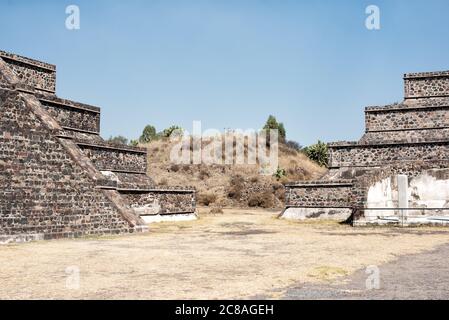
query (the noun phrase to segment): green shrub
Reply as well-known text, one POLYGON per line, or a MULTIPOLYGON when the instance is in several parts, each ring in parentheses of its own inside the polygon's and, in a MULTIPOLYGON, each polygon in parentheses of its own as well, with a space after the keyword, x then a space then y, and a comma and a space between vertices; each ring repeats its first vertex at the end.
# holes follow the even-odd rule
POLYGON ((125 137, 120 135, 113 137, 111 136, 107 141, 113 144, 126 145, 128 144, 128 139, 125 137))
POLYGON ((286 140, 286 145, 290 148, 294 150, 299 152, 301 150, 302 146, 297 142, 292 140, 288 140, 287 142, 286 140))
POLYGON ((273 115, 270 115, 267 120, 266 123, 263 128, 264 130, 268 130, 273 129, 278 130, 278 133, 280 142, 285 142, 286 138, 286 131, 283 123, 279 123, 273 115))
POLYGON ((160 136, 164 138, 168 138, 173 134, 177 134, 182 135, 183 131, 184 131, 182 127, 175 125, 173 125, 168 128, 164 129, 163 131, 159 133, 159 137, 160 136))
POLYGON ((144 129, 141 136, 140 135, 139 141, 142 143, 148 143, 155 139, 157 136, 155 127, 151 125, 147 125, 144 129))
POLYGON ((278 167, 276 171, 273 175, 278 181, 282 178, 286 176, 286 173, 285 169, 282 169, 278 167))
POLYGON ((321 166, 327 166, 328 162, 328 151, 327 144, 319 140, 316 144, 309 146, 303 149, 306 155, 312 160, 316 162, 321 166))

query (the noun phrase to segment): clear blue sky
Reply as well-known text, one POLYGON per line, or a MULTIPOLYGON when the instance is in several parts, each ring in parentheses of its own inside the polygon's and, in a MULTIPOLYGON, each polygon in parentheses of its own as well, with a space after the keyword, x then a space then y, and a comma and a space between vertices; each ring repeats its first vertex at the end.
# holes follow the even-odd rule
POLYGON ((402 74, 406 72, 449 70, 449 1, 445 0, 295 1, 255 0, 177 1, 173 0, 155 1, 16 1, 0 0, 0 49, 50 62, 58 66, 57 91, 59 96, 102 107, 102 136, 121 135, 136 139, 146 124, 153 124, 160 130, 175 123, 191 130, 193 120, 201 120, 204 128, 260 128, 270 113, 285 123, 288 137, 305 145, 320 139, 325 141, 358 139, 364 130, 363 108, 368 105, 377 105, 400 101, 403 97, 402 74), (65 7, 71 4, 79 5, 81 12, 81 30, 71 32, 65 28, 65 7), (381 31, 370 31, 365 28, 365 8, 371 4, 379 5, 381 13, 381 31))

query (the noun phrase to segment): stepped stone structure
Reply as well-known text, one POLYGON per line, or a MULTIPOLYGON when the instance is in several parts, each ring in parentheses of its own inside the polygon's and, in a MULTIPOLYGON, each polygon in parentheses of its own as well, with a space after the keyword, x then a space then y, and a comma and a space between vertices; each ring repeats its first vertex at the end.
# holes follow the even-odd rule
POLYGON ((146 231, 148 221, 178 218, 186 219, 195 217, 195 190, 191 188, 172 188, 156 186, 151 178, 147 176, 147 149, 111 144, 100 138, 100 108, 60 98, 56 94, 56 66, 46 63, 0 51, 0 242, 5 242, 80 236, 85 235, 137 232, 146 231))
POLYGON ((323 218, 349 219, 354 225, 381 224, 389 223, 406 225, 415 224, 449 224, 449 71, 404 74, 405 98, 402 103, 384 106, 369 107, 365 108, 365 118, 366 132, 358 142, 338 142, 329 144, 329 170, 319 181, 293 183, 286 186, 286 207, 281 217, 290 219, 323 218))

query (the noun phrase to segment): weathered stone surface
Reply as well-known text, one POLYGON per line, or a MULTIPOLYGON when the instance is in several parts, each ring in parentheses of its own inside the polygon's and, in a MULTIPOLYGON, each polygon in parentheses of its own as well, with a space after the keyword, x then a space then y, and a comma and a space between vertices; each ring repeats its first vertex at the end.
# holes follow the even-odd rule
POLYGON ((352 213, 352 208, 342 208, 336 207, 332 208, 326 207, 287 207, 283 212, 281 216, 284 219, 296 220, 317 219, 325 219, 343 221, 349 219, 352 213))
POLYGON ((191 189, 158 189, 151 178, 146 176, 147 164, 145 149, 113 144, 104 141, 100 136, 100 108, 59 98, 54 95, 56 75, 56 68, 52 65, 0 51, 0 186, 0 243, 99 234, 147 231, 148 227, 140 215, 138 208, 158 205, 158 214, 170 214, 185 213, 189 216, 195 212, 195 191, 191 189))
POLYGON ((286 193, 286 201, 289 206, 302 207, 319 207, 323 208, 328 207, 332 207, 336 208, 341 207, 351 208, 351 191, 353 182, 350 180, 348 181, 339 181, 325 182, 327 181, 305 184, 301 184, 293 185, 295 184, 286 185, 287 192, 286 193))
POLYGON ((370 132, 364 134, 359 142, 362 144, 368 144, 368 145, 384 143, 402 143, 423 142, 443 140, 449 140, 449 128, 439 128, 435 127, 433 128, 422 129, 412 130, 402 130, 370 132))
POLYGON ((407 107, 403 105, 399 105, 395 108, 387 108, 377 109, 367 108, 365 111, 365 120, 366 132, 381 131, 391 131, 414 130, 421 129, 444 128, 449 128, 449 106, 441 106, 414 108, 407 107))
POLYGON ((155 189, 144 191, 121 191, 121 194, 125 196, 131 208, 141 215, 153 215, 176 214, 194 213, 196 208, 195 191, 193 190, 183 190, 170 188, 172 189, 155 189))
POLYGON ((419 160, 436 161, 445 160, 449 161, 449 139, 448 141, 434 142, 406 143, 374 144, 365 145, 355 144, 337 144, 331 145, 329 149, 329 167, 376 166, 380 166, 396 162, 411 161, 419 160))
POLYGON ((135 148, 111 145, 104 142, 97 144, 93 144, 77 141, 77 143, 86 156, 92 161, 98 170, 105 171, 112 171, 135 172, 146 173, 146 162, 147 156, 144 150, 135 148))
POLYGON ((32 112, 18 92, 0 90, 0 184, 3 188, 0 192, 0 230, 3 235, 32 234, 44 234, 48 237, 59 237, 72 235, 127 232, 132 231, 132 227, 126 220, 121 217, 120 213, 88 176, 82 167, 78 166, 61 144, 32 112))
POLYGON ((405 99, 411 98, 434 97, 440 97, 449 96, 449 74, 446 70, 441 72, 408 73, 404 75, 405 90, 405 99))
POLYGON ((9 67, 21 82, 35 89, 44 91, 54 93, 56 89, 56 66, 24 57, 0 51, 0 57, 7 63, 9 67))
POLYGON ((107 177, 110 180, 116 181, 116 185, 118 190, 146 190, 151 189, 156 187, 156 186, 152 178, 143 173, 114 172, 110 171, 101 171, 103 175, 107 177))
POLYGON ((447 162, 430 162, 417 161, 413 163, 396 164, 393 166, 387 166, 374 170, 357 180, 354 190, 365 190, 355 194, 353 201, 358 208, 354 218, 359 221, 359 224, 366 223, 379 222, 382 218, 395 216, 398 217, 400 213, 398 202, 399 201, 397 179, 397 174, 406 175, 408 178, 408 203, 407 207, 410 208, 406 213, 407 224, 422 223, 438 224, 438 221, 443 222, 449 222, 449 168, 447 162))
POLYGON ((366 133, 358 142, 338 142, 329 144, 329 172, 318 181, 307 183, 290 184, 286 186, 286 209, 283 214, 284 218, 298 219, 324 217, 329 218, 329 212, 338 212, 342 208, 348 208, 352 213, 353 225, 363 225, 368 223, 387 224, 391 223, 448 225, 449 219, 449 72, 436 72, 409 74, 405 75, 405 99, 403 103, 365 109, 366 133), (398 174, 408 176, 408 205, 406 210, 398 209, 399 200, 396 178, 398 174), (341 179, 350 179, 351 183, 345 185, 341 179), (403 212, 408 213, 404 223, 403 212))
POLYGON ((96 133, 99 133, 100 129, 100 112, 89 109, 77 104, 73 103, 63 103, 55 101, 51 101, 47 99, 40 99, 41 104, 54 119, 63 127, 84 131, 96 133))

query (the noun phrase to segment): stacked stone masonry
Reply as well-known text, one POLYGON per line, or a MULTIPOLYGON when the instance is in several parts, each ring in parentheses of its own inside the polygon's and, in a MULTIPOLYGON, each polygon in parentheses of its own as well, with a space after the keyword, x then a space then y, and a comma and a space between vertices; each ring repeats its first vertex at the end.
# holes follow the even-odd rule
POLYGON ((445 97, 449 96, 449 73, 446 71, 442 72, 411 73, 404 76, 405 88, 405 98, 408 99, 412 98, 435 97, 445 97))
POLYGON ((182 213, 195 214, 195 190, 191 188, 160 189, 147 174, 146 149, 110 144, 100 137, 100 108, 60 98, 55 95, 56 79, 56 66, 0 51, 0 186, 0 243, 76 236, 146 231, 148 227, 140 215, 168 215, 182 213))
POLYGON ((286 208, 281 216, 288 218, 299 219, 336 216, 350 219, 354 225, 394 223, 418 224, 449 224, 449 71, 406 74, 404 78, 405 100, 401 103, 384 106, 369 107, 365 108, 365 118, 366 132, 358 142, 338 142, 328 144, 329 154, 329 172, 318 181, 286 185, 286 208), (406 175, 409 187, 404 191, 398 188, 397 175, 406 175), (398 209, 399 193, 407 195, 407 207, 402 210, 398 209))
POLYGON ((314 207, 318 206, 321 207, 340 207, 347 208, 351 207, 351 195, 352 181, 336 181, 332 183, 320 183, 288 185, 286 186, 291 190, 287 194, 286 202, 293 206, 314 207))
POLYGON ((329 149, 329 166, 333 168, 346 167, 351 167, 364 166, 362 167, 372 166, 376 167, 396 162, 413 161, 419 159, 429 161, 449 160, 449 144, 445 141, 429 141, 431 142, 407 143, 396 142, 390 143, 383 142, 378 144, 338 144, 332 145, 329 149))
POLYGON ((58 141, 26 106, 21 95, 15 91, 0 90, 0 108, 0 183, 2 187, 0 203, 0 227, 1 235, 42 234, 46 236, 61 237, 68 233, 75 235, 81 232, 86 234, 126 232, 133 228, 127 221, 121 218, 119 212, 81 168, 77 166, 58 141))
POLYGON ((449 106, 419 107, 412 108, 402 105, 396 107, 381 109, 367 108, 365 112, 365 116, 366 132, 385 131, 396 131, 421 129, 444 128, 449 128, 449 118, 448 114, 449 106))
POLYGON ((72 102, 62 101, 54 99, 51 100, 47 98, 45 99, 40 99, 42 107, 63 127, 69 129, 93 133, 99 133, 100 127, 100 111, 92 108, 87 108, 87 106, 72 102))
POLYGON ((152 192, 138 191, 130 192, 130 191, 123 193, 130 203, 130 207, 138 211, 143 215, 151 215, 158 214, 162 215, 173 214, 184 214, 194 212, 196 204, 194 198, 189 190, 163 189, 153 189, 152 192), (153 204, 150 206, 147 204, 153 204))
POLYGON ((19 80, 20 78, 20 82, 37 90, 45 92, 54 93, 56 90, 56 66, 31 59, 2 51, 0 51, 0 56, 8 65, 10 69, 19 80))
POLYGON ((78 144, 83 152, 92 162, 99 171, 112 171, 131 172, 145 174, 146 172, 146 164, 147 156, 146 152, 136 148, 134 149, 130 147, 125 148, 117 146, 112 146, 104 144, 92 144, 80 142, 78 144))

